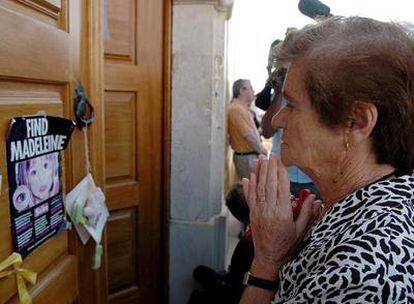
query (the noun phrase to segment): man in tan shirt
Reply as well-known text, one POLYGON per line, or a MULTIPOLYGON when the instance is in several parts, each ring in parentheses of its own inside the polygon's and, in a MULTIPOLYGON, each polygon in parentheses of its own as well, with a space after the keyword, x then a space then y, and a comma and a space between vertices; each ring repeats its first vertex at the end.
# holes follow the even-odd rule
POLYGON ((235 165, 236 171, 240 178, 244 177, 249 178, 252 168, 254 159, 258 157, 259 154, 267 154, 267 150, 262 146, 259 133, 255 125, 250 108, 251 104, 255 98, 254 91, 249 80, 243 79, 239 79, 233 83, 233 100, 228 109, 228 130, 230 138, 230 144, 234 152, 233 160, 235 165))

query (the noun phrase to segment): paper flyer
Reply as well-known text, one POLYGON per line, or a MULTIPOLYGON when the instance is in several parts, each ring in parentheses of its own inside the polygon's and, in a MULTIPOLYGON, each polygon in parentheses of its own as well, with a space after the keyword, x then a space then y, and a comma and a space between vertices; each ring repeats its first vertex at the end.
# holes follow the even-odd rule
POLYGON ((73 130, 75 126, 72 120, 49 116, 31 116, 29 117, 16 117, 12 120, 7 139, 7 163, 11 225, 14 247, 15 251, 25 257, 36 248, 58 232, 64 220, 64 212, 62 188, 62 167, 60 151, 65 149, 70 139, 73 130))

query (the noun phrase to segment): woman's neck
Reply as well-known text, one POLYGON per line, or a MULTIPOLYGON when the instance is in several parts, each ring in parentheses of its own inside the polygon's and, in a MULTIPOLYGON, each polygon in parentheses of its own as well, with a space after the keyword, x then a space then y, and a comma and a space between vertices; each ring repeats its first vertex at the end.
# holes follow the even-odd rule
POLYGON ((353 192, 380 179, 385 176, 391 174, 395 171, 395 168, 389 165, 376 163, 375 157, 365 157, 358 160, 353 159, 343 163, 342 168, 336 168, 329 170, 324 175, 320 172, 314 175, 314 182, 318 189, 325 205, 325 209, 330 209, 334 204, 353 192))

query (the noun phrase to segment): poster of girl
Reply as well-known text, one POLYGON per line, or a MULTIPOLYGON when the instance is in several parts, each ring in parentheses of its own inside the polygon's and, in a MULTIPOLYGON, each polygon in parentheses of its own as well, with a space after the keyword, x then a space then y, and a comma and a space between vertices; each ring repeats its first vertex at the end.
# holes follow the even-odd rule
POLYGON ((17 211, 19 212, 37 205, 54 196, 60 192, 59 163, 59 156, 58 152, 40 156, 35 158, 20 162, 15 164, 16 188, 15 192, 13 194, 13 204, 17 211))

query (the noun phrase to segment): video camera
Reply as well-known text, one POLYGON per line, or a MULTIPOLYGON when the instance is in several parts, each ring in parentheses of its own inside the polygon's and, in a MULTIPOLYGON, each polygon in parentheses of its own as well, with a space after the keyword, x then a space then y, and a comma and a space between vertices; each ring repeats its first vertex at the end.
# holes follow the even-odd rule
POLYGON ((287 71, 286 68, 280 68, 273 71, 270 75, 263 90, 256 95, 255 105, 259 108, 265 111, 269 108, 272 98, 272 88, 275 94, 280 94, 282 90, 287 71))
POLYGON ((313 19, 328 17, 333 16, 330 12, 330 7, 326 5, 320 1, 316 0, 300 0, 298 6, 299 11, 303 14, 313 19))
MULTIPOLYGON (((276 39, 271 45, 268 58, 268 64, 267 68, 269 75, 269 77, 264 88, 261 92, 256 95, 255 105, 259 108, 265 111, 269 108, 272 98, 272 88, 275 94, 280 94, 286 75, 286 68, 277 68, 272 71, 272 69, 276 67, 275 60, 275 51, 280 40, 276 39)), ((309 17, 313 19, 317 19, 326 18, 332 16, 330 12, 330 7, 318 0, 300 0, 298 4, 298 8, 300 12, 309 17)))

